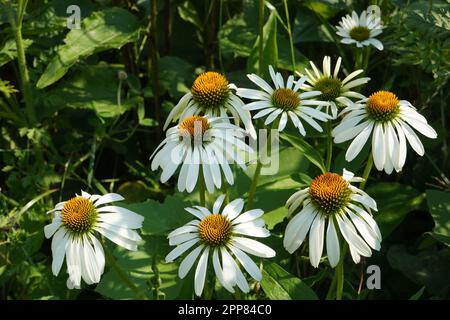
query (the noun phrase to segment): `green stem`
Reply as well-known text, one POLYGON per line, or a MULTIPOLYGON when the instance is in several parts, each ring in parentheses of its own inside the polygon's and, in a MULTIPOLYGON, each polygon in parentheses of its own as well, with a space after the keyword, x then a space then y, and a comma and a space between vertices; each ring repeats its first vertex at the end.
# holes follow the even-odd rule
POLYGON ((34 108, 31 88, 29 75, 27 66, 26 62, 25 49, 23 44, 22 29, 22 23, 23 17, 25 13, 28 1, 26 0, 19 0, 19 4, 17 16, 17 20, 14 18, 12 9, 11 7, 10 14, 10 23, 12 27, 14 34, 17 52, 17 56, 19 67, 19 71, 21 79, 21 85, 26 107, 26 111, 28 118, 29 123, 32 124, 36 123, 36 114, 34 108))
POLYGON ((366 55, 365 53, 364 59, 363 68, 365 74, 369 73, 368 72, 367 68, 368 68, 369 61, 371 53, 371 48, 369 45, 365 51, 366 55))
POLYGON ((294 47, 292 33, 291 28, 288 9, 287 0, 284 0, 284 6, 287 23, 287 30, 289 39, 291 55, 292 67, 293 67, 293 71, 294 73, 296 69, 296 65, 294 47))
POLYGON ((158 64, 159 56, 158 49, 157 26, 157 1, 151 1, 150 12, 150 28, 149 32, 150 48, 150 54, 149 65, 151 66, 152 84, 154 93, 153 97, 154 109, 154 113, 155 119, 158 123, 158 129, 157 135, 160 136, 162 132, 161 113, 161 108, 159 99, 160 91, 159 75, 158 64))
POLYGON ((361 178, 365 179, 360 183, 359 189, 364 189, 368 178, 370 173, 373 166, 373 158, 372 153, 369 153, 369 154, 365 168, 363 173, 363 177, 361 178))
POLYGON ((250 210, 252 207, 254 197, 256 190, 259 177, 261 172, 262 164, 260 161, 257 161, 257 163, 252 181, 252 183, 249 190, 248 197, 247 205, 246 210, 250 210))
POLYGON ((259 60, 258 71, 260 75, 262 74, 263 64, 263 37, 264 17, 264 8, 265 0, 259 0, 259 50, 259 60))
POLYGON ((332 154, 332 149, 333 145, 332 134, 331 120, 328 120, 326 124, 327 136, 327 151, 326 166, 327 172, 330 172, 331 168, 332 154))
POLYGON ((206 206, 206 196, 205 183, 203 179, 203 174, 200 174, 199 177, 199 189, 200 205, 204 207, 206 206))
POLYGON ((336 272, 335 277, 337 278, 336 283, 336 300, 342 300, 343 291, 344 279, 344 263, 345 257, 347 250, 347 245, 345 241, 344 243, 341 252, 340 260, 336 268, 336 272))
POLYGON ((333 278, 329 288, 328 292, 326 296, 326 300, 332 300, 334 296, 336 288, 337 278, 336 276, 333 276, 333 278))
POLYGON ((102 239, 103 245, 103 246, 106 258, 109 264, 114 270, 122 281, 135 293, 137 297, 144 300, 148 300, 148 298, 146 294, 134 284, 128 276, 121 268, 117 263, 113 256, 106 245, 105 244, 103 240, 102 239))

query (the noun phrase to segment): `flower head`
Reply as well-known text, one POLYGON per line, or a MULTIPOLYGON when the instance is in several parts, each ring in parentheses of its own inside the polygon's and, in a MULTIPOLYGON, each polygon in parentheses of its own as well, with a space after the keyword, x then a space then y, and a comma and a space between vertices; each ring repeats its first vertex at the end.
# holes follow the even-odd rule
POLYGON ((339 26, 336 26, 337 30, 337 34, 341 36, 342 38, 341 42, 347 44, 355 43, 359 47, 372 45, 379 50, 383 50, 383 44, 378 39, 374 38, 382 33, 382 26, 380 25, 381 19, 374 14, 364 10, 359 17, 355 11, 353 11, 351 17, 348 13, 339 23, 339 26))
MULTIPOLYGON (((316 98, 318 100, 328 102, 327 104, 331 107, 331 114, 334 120, 337 116, 338 110, 338 105, 349 106, 352 102, 349 98, 363 99, 364 96, 352 90, 354 88, 368 82, 371 79, 367 77, 356 78, 365 70, 360 69, 354 71, 344 78, 339 77, 339 73, 342 59, 339 56, 333 71, 331 67, 331 59, 328 55, 323 58, 323 70, 319 70, 314 63, 310 61, 312 72, 305 67, 305 72, 307 76, 306 83, 301 86, 301 89, 307 91, 320 91, 322 94, 316 98)), ((299 72, 300 76, 305 76, 300 73, 299 72)))
POLYGON ((143 217, 125 208, 105 204, 125 199, 118 194, 112 193, 102 195, 91 195, 83 191, 81 196, 77 195, 69 200, 57 204, 51 211, 54 215, 52 223, 44 227, 45 237, 49 238, 53 236, 51 248, 53 257, 52 268, 54 276, 58 275, 65 257, 69 276, 67 283, 68 289, 80 288, 82 279, 88 284, 98 283, 104 270, 105 258, 102 246, 96 236, 99 233, 119 245, 129 250, 137 251, 137 245, 141 238, 134 229, 140 228, 144 219, 143 217))
POLYGON ((246 170, 244 161, 238 151, 250 152, 254 151, 242 140, 245 135, 244 130, 230 123, 223 122, 223 118, 213 118, 205 116, 194 115, 185 118, 176 126, 167 130, 166 137, 156 149, 150 158, 152 158, 151 169, 155 171, 158 167, 162 167, 161 182, 166 182, 174 174, 178 167, 181 167, 178 179, 178 190, 192 192, 196 185, 200 175, 204 180, 208 192, 213 194, 215 187, 220 188, 222 184, 222 171, 226 180, 231 186, 234 182, 234 178, 228 162, 236 163, 246 170))
POLYGON ((251 121, 250 113, 242 108, 244 104, 231 90, 237 88, 228 82, 225 76, 217 72, 209 71, 201 74, 194 80, 190 92, 185 94, 171 111, 168 116, 164 126, 164 130, 168 127, 170 123, 179 119, 184 119, 194 115, 204 115, 210 117, 221 117, 229 123, 228 116, 230 114, 234 120, 234 122, 237 126, 242 120, 247 132, 256 140, 256 132, 251 121))
POLYGON ((195 272, 195 292, 199 297, 203 290, 210 257, 217 279, 228 291, 233 292, 236 285, 244 292, 249 292, 249 285, 239 266, 240 264, 255 280, 260 281, 262 277, 261 271, 248 255, 248 253, 259 257, 270 258, 275 256, 274 250, 259 242, 247 237, 257 237, 264 238, 270 235, 262 218, 263 210, 255 209, 242 213, 244 203, 243 199, 235 199, 223 207, 224 195, 220 195, 216 200, 211 211, 204 207, 198 206, 190 207, 184 209, 197 218, 173 231, 168 236, 170 245, 176 246, 166 257, 166 262, 171 262, 193 247, 195 247, 182 261, 179 268, 179 277, 184 278, 192 268, 200 255, 195 272))
POLYGON ((326 249, 330 265, 334 267, 338 264, 340 257, 340 247, 338 233, 340 233, 349 246, 351 255, 355 263, 359 263, 360 256, 371 257, 371 248, 379 251, 382 238, 379 228, 371 215, 371 209, 378 210, 375 201, 363 191, 351 185, 351 182, 361 182, 362 178, 354 177, 353 173, 344 169, 343 175, 332 173, 324 173, 312 180, 310 186, 295 193, 287 200, 286 204, 290 214, 298 212, 287 225, 283 242, 285 249, 292 253, 300 247, 309 231, 309 250, 310 262, 314 267, 318 267, 322 256, 324 241, 326 241, 326 249))
POLYGON ((271 65, 269 69, 274 86, 272 88, 265 80, 254 74, 249 74, 248 78, 254 83, 262 89, 262 91, 251 89, 237 88, 237 94, 242 97, 257 101, 245 105, 244 109, 249 110, 259 110, 253 117, 253 119, 266 117, 265 123, 267 126, 279 118, 279 122, 277 126, 278 131, 283 131, 289 118, 302 135, 307 135, 302 122, 303 120, 320 132, 324 131, 316 121, 327 121, 330 117, 326 114, 310 106, 324 106, 329 103, 316 100, 322 94, 319 90, 301 93, 298 91, 308 78, 302 77, 295 82, 292 74, 287 80, 285 84, 280 72, 275 73, 271 65))
POLYGON ((420 140, 412 128, 414 128, 422 134, 430 138, 436 138, 438 133, 428 124, 426 119, 416 111, 416 109, 407 100, 399 100, 395 94, 389 91, 378 91, 354 104, 343 109, 341 113, 345 115, 340 124, 333 129, 334 142, 339 143, 353 139, 346 153, 346 160, 351 161, 359 154, 371 135, 372 135, 372 155, 376 168, 389 174, 395 169, 397 172, 401 171, 406 160, 407 148, 406 140, 419 155, 424 155, 424 148, 420 140))

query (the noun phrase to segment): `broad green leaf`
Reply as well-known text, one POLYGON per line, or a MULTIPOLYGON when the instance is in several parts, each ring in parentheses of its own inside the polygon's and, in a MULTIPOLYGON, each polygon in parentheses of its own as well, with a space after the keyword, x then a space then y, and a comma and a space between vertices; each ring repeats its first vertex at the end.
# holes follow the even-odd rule
POLYGON ((314 291, 301 280, 291 274, 274 262, 264 262, 263 277, 261 282, 261 286, 268 297, 272 300, 317 300, 318 298, 314 291))
POLYGON ((183 209, 191 205, 181 193, 174 196, 171 195, 167 196, 164 203, 160 203, 154 200, 149 200, 145 202, 127 205, 123 206, 145 217, 142 230, 142 234, 147 235, 159 235, 166 236, 171 231, 196 218, 183 209))
POLYGON ((428 190, 426 191, 428 207, 434 220, 435 226, 433 230, 433 235, 437 240, 445 242, 448 245, 450 245, 450 193, 436 190, 428 190))
POLYGON ((276 68, 278 64, 278 57, 277 34, 277 20, 275 12, 272 12, 269 17, 263 28, 263 53, 261 69, 260 71, 259 68, 260 55, 259 48, 259 36, 257 37, 255 42, 251 53, 247 61, 247 72, 259 73, 261 75, 268 75, 268 66, 271 65, 276 68))
MULTIPOLYGON (((154 298, 153 290, 155 281, 155 273, 152 267, 154 263, 153 259, 156 259, 156 265, 159 275, 160 285, 159 290, 165 299, 175 299, 178 295, 181 289, 182 282, 178 277, 178 266, 173 263, 167 263, 163 262, 165 256, 171 250, 165 237, 144 237, 145 243, 142 243, 135 252, 126 250, 119 247, 115 249, 113 254, 117 264, 121 269, 140 290, 150 298, 154 298)), ((136 293, 127 286, 118 274, 113 268, 109 268, 109 270, 102 278, 96 289, 96 291, 107 297, 114 299, 139 299, 136 293)))
POLYGON ((175 99, 178 99, 186 93, 190 91, 190 87, 194 79, 195 74, 194 70, 194 66, 187 62, 187 61, 175 56, 163 56, 159 61, 159 74, 161 87, 166 90, 167 90, 171 97, 175 99))
POLYGON ((85 58, 95 53, 115 48, 117 49, 129 42, 136 40, 138 35, 139 25, 137 18, 129 12, 120 8, 109 8, 102 11, 95 12, 90 16, 82 21, 81 29, 72 29, 67 35, 65 39, 65 44, 59 47, 56 55, 51 61, 38 81, 37 86, 39 88, 47 87, 62 78, 73 65, 80 59, 85 58))
POLYGON ((387 258, 392 268, 400 271, 409 279, 415 283, 426 287, 428 292, 437 295, 445 295, 448 291, 449 287, 448 274, 448 270, 450 270, 450 250, 445 246, 430 246, 417 252, 412 251, 411 249, 403 245, 393 245, 389 250, 387 254, 387 258))
POLYGON ((322 157, 319 152, 302 138, 288 134, 284 133, 280 135, 280 138, 285 140, 291 144, 294 147, 301 151, 304 156, 313 164, 317 167, 323 172, 327 171, 326 170, 325 165, 322 157))
POLYGON ((234 57, 247 57, 250 55, 257 36, 257 29, 248 26, 246 22, 241 15, 236 17, 229 19, 221 28, 218 34, 219 41, 223 54, 230 54, 234 57))
POLYGON ((142 98, 137 96, 129 99, 122 99, 120 108, 117 103, 117 97, 118 79, 117 74, 122 68, 115 66, 111 66, 101 62, 100 64, 83 68, 83 70, 76 72, 73 76, 57 85, 44 95, 43 103, 46 108, 45 112, 50 115, 54 112, 65 107, 73 108, 90 109, 94 110, 98 116, 106 118, 119 115, 143 103, 142 98))
POLYGON ((191 1, 185 0, 182 4, 178 5, 177 9, 179 14, 182 19, 193 24, 194 25, 201 31, 203 30, 203 24, 198 14, 196 9, 192 3, 191 1))
POLYGON ((382 182, 370 186, 367 190, 367 192, 377 203, 378 209, 378 213, 375 213, 375 218, 381 231, 383 238, 387 238, 403 220, 410 211, 417 209, 424 199, 424 196, 410 186, 397 183, 388 183, 382 182))

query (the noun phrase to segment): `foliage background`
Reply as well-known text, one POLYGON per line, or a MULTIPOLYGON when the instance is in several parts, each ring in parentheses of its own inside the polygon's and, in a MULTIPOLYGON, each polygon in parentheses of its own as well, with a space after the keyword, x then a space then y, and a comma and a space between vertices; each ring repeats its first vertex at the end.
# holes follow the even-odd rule
MULTIPOLYGON (((168 231, 182 224, 189 218, 182 208, 198 201, 198 194, 179 194, 174 191, 174 183, 160 184, 158 174, 150 171, 148 158, 162 137, 161 122, 180 97, 188 91, 195 76, 205 70, 220 70, 238 86, 251 86, 245 75, 255 70, 257 58, 258 1, 216 0, 197 1, 193 0, 136 1, 126 0, 79 0, 83 22, 80 31, 66 28, 67 8, 73 0, 29 0, 21 30, 30 82, 21 84, 22 62, 16 46, 17 29, 11 22, 11 15, 20 14, 20 2, 0 0, 0 299, 34 299, 135 298, 135 293, 123 285, 115 272, 107 268, 100 284, 69 292, 65 286, 66 273, 52 276, 50 240, 44 240, 43 227, 50 220, 45 212, 62 199, 67 199, 82 188, 91 193, 119 192, 126 197, 126 206, 146 217, 142 232, 145 241, 137 253, 113 249, 118 262, 147 296, 153 299, 192 298, 192 274, 183 281, 177 280, 177 263, 165 264, 162 260, 169 250, 166 238, 168 231), (118 77, 125 70, 127 77, 118 77)), ((438 140, 424 140, 426 155, 420 158, 410 150, 402 173, 389 175, 373 172, 368 184, 368 193, 378 201, 380 211, 376 218, 383 235, 382 249, 359 265, 347 264, 344 299, 448 299, 450 295, 450 200, 448 126, 450 14, 447 1, 378 0, 385 29, 381 37, 386 50, 373 52, 367 72, 372 79, 363 90, 364 95, 380 89, 393 90, 416 106, 438 133, 438 140), (382 290, 358 289, 366 265, 379 264, 382 274, 382 290)), ((277 251, 277 258, 264 263, 264 280, 254 285, 248 299, 324 299, 333 271, 325 264, 314 270, 308 263, 306 250, 290 257, 282 247, 281 237, 286 223, 287 210, 283 206, 288 196, 320 172, 304 157, 305 142, 314 147, 319 158, 325 153, 324 136, 309 130, 306 141, 297 138, 295 146, 283 144, 280 172, 275 176, 265 176, 260 179, 254 205, 266 211, 264 218, 274 235, 266 242, 277 251)), ((287 72, 292 71, 290 43, 292 39, 297 70, 302 70, 310 59, 320 64, 324 55, 343 56, 346 69, 353 69, 355 48, 339 44, 333 29, 342 16, 353 10, 360 12, 372 1, 288 1, 291 35, 287 31, 283 1, 271 1, 276 11, 265 8, 264 61, 274 63, 287 72)), ((344 166, 360 174, 368 149, 349 165, 344 161, 345 144, 335 146, 334 171, 339 172, 344 166)), ((254 169, 251 165, 248 172, 236 171, 237 181, 229 190, 231 197, 246 196, 254 169)), ((214 297, 220 299, 233 297, 217 286, 214 297)))

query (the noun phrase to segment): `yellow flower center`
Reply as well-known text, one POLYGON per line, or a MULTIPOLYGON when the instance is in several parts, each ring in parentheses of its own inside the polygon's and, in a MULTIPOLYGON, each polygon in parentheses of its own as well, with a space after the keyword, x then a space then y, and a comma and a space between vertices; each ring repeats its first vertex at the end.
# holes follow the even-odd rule
POLYGON ((299 105, 300 103, 300 99, 299 94, 290 89, 284 88, 280 88, 275 90, 272 94, 272 102, 274 106, 285 111, 292 111, 296 109, 299 105))
POLYGON ((230 238, 231 232, 232 227, 230 221, 224 216, 220 214, 211 214, 202 220, 198 226, 198 230, 199 236, 205 245, 210 246, 222 246, 226 244, 230 238))
POLYGON ((390 121, 396 117, 400 113, 399 101, 396 95, 391 92, 387 91, 379 91, 370 95, 366 103, 366 110, 370 117, 374 120, 380 122, 385 122, 390 121))
POLYGON ((341 176, 337 174, 328 172, 316 177, 311 183, 309 191, 313 203, 322 213, 329 214, 334 214, 339 212, 347 203, 350 197, 351 191, 348 182, 341 176))
POLYGON ((86 198, 77 196, 69 200, 65 203, 63 208, 61 212, 62 220, 65 227, 69 230, 76 233, 83 233, 87 232, 91 230, 96 220, 97 214, 96 208, 92 202, 86 198))
POLYGON ((224 105, 226 101, 229 96, 230 91, 228 87, 228 81, 223 75, 216 72, 205 72, 197 77, 194 82, 191 88, 191 92, 194 100, 202 107, 207 108, 218 108, 224 105))
POLYGON ((358 41, 363 41, 369 39, 370 35, 370 31, 367 27, 363 26, 357 26, 353 28, 352 28, 349 33, 352 38, 358 41))
POLYGON ((325 76, 317 80, 317 81, 314 86, 314 89, 322 92, 322 94, 319 98, 323 101, 332 101, 338 97, 339 97, 341 92, 342 82, 337 78, 325 76))
POLYGON ((179 128, 181 135, 189 135, 192 137, 198 137, 201 133, 201 137, 209 128, 209 124, 208 121, 205 117, 196 115, 189 117, 184 120, 180 123, 179 128))

